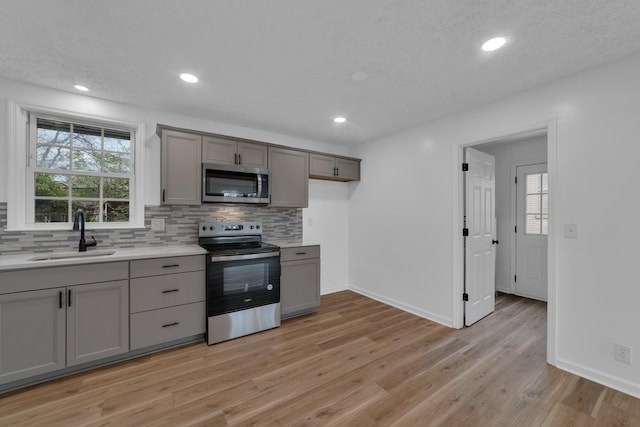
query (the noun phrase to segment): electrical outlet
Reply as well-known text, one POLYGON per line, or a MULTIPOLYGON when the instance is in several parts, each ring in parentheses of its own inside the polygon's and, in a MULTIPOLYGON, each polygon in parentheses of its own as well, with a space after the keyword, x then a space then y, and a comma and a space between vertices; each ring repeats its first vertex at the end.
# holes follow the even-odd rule
POLYGON ((624 363, 631 364, 631 358, 632 352, 631 347, 626 346, 619 344, 614 344, 614 359, 624 363))

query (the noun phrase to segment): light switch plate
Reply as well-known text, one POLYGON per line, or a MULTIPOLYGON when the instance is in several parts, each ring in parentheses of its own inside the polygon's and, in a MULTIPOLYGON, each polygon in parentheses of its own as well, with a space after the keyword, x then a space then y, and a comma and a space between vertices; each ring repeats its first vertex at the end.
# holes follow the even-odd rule
POLYGON ((151 221, 151 230, 156 231, 161 231, 165 230, 165 219, 163 218, 152 218, 151 221))
POLYGON ((564 225, 564 237, 567 238, 576 238, 578 237, 577 224, 573 223, 568 223, 564 225))

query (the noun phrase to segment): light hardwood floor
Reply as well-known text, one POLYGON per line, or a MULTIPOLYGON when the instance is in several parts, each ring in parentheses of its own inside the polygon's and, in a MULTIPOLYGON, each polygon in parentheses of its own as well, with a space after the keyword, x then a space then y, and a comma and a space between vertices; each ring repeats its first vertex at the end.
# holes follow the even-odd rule
POLYGON ((251 426, 320 425, 361 426, 640 426, 640 400, 546 365, 546 304, 502 294, 497 300, 497 311, 470 328, 455 331, 348 291, 323 296, 320 310, 315 314, 283 322, 280 328, 215 345, 195 344, 76 375, 9 394, 0 395, 0 425, 41 426, 139 426, 144 425, 251 426))

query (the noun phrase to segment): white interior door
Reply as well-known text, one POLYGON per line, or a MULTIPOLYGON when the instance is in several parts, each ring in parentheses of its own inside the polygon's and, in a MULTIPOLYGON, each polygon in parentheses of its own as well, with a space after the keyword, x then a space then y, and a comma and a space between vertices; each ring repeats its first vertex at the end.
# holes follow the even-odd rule
POLYGON ((471 148, 465 148, 465 161, 468 165, 468 170, 465 174, 465 227, 468 231, 468 235, 465 239, 465 291, 467 298, 465 305, 465 325, 469 326, 494 311, 495 307, 495 251, 496 235, 495 200, 495 160, 493 156, 471 148))
POLYGON ((516 188, 516 247, 515 294, 523 296, 547 301, 547 245, 548 223, 548 186, 547 163, 542 163, 516 167, 516 174, 517 179, 516 188))

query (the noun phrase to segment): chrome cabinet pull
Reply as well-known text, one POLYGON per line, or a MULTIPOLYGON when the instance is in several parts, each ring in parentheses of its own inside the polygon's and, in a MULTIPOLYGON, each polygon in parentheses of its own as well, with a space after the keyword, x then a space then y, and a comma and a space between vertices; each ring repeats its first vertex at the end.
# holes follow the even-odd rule
POLYGON ((178 289, 171 289, 167 290, 163 290, 162 293, 165 294, 174 292, 178 292, 180 290, 178 289))
POLYGON ((296 255, 306 255, 306 252, 296 252, 296 255))
POLYGON ((72 302, 71 297, 72 290, 68 290, 68 307, 71 307, 72 302))
POLYGON ((172 264, 170 265, 163 265, 162 268, 171 268, 178 267, 181 265, 179 264, 172 264))

